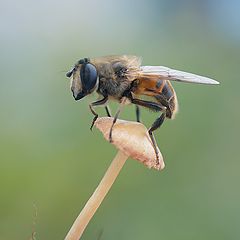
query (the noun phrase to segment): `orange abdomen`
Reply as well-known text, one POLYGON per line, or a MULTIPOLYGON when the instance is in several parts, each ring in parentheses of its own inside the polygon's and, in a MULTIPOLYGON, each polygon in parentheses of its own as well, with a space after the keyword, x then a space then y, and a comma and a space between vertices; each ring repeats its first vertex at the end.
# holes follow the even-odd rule
POLYGON ((178 108, 178 104, 176 94, 171 84, 168 80, 161 80, 157 77, 155 76, 151 76, 153 77, 142 77, 138 78, 137 82, 137 86, 134 92, 134 94, 139 95, 144 95, 154 97, 156 101, 167 108, 166 115, 166 117, 170 118, 174 118, 175 113, 176 113, 178 108))

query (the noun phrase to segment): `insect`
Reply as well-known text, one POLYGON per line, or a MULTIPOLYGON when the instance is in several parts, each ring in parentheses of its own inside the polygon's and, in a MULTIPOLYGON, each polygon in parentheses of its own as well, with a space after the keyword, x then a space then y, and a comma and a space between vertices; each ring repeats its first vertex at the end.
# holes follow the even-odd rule
POLYGON ((166 118, 173 119, 178 110, 178 103, 176 94, 172 86, 171 81, 175 81, 191 83, 206 84, 219 84, 219 82, 209 78, 181 71, 175 70, 161 66, 141 66, 141 59, 136 56, 120 55, 122 56, 108 56, 90 59, 86 58, 79 60, 72 69, 65 75, 69 78, 71 78, 71 90, 76 101, 79 100, 88 95, 96 91, 102 98, 100 100, 93 102, 89 105, 90 109, 94 116, 91 127, 91 130, 98 116, 97 112, 93 108, 97 106, 104 105, 108 116, 111 116, 107 103, 109 99, 115 99, 121 104, 114 117, 112 127, 110 130, 109 139, 111 143, 112 140, 112 129, 124 105, 128 103, 136 104, 136 113, 137 121, 140 122, 140 113, 139 106, 147 108, 156 112, 162 112, 159 116, 148 130, 158 161, 158 152, 153 132, 161 126, 166 118), (152 100, 144 100, 141 96, 148 96, 152 100))

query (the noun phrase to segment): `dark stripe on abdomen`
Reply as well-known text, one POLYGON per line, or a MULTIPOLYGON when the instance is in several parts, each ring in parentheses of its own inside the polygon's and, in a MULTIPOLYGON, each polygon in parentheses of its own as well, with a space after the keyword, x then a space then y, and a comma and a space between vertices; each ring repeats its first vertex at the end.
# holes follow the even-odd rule
POLYGON ((167 107, 166 116, 168 118, 172 118, 173 113, 175 109, 176 102, 174 89, 168 81, 166 81, 162 89, 161 93, 158 93, 160 94, 154 97, 160 102, 160 103, 166 107, 167 107))

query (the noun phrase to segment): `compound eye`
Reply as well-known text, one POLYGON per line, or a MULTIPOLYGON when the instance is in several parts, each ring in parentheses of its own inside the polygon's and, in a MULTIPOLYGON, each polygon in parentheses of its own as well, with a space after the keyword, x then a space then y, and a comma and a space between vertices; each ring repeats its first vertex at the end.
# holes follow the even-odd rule
POLYGON ((81 68, 80 74, 82 85, 84 91, 89 92, 94 88, 97 82, 97 71, 94 65, 87 63, 88 64, 83 64, 81 68))

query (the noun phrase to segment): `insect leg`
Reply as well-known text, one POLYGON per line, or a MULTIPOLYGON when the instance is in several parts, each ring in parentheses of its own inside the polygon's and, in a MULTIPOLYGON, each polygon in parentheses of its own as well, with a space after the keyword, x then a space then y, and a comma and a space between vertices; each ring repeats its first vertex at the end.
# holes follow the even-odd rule
POLYGON ((164 121, 164 120, 166 116, 166 111, 164 111, 160 116, 160 117, 156 119, 154 123, 153 123, 151 127, 148 131, 149 134, 153 144, 154 149, 156 154, 157 160, 158 162, 156 163, 159 163, 158 153, 157 146, 153 133, 153 131, 154 131, 161 126, 164 121))
POLYGON ((141 122, 140 119, 140 109, 138 105, 136 105, 136 116, 137 122, 141 122))
POLYGON ((113 127, 117 120, 119 115, 122 110, 125 103, 127 99, 127 97, 122 97, 121 102, 120 100, 120 105, 114 117, 112 125, 110 129, 109 136, 109 141, 112 142, 112 133, 113 127))
POLYGON ((108 99, 108 96, 106 96, 102 99, 97 101, 90 104, 89 107, 94 116, 90 129, 91 131, 93 127, 96 120, 97 120, 98 116, 98 114, 94 111, 93 107, 96 106, 102 105, 106 103, 108 99))
POLYGON ((130 99, 132 103, 137 105, 145 107, 157 112, 159 111, 163 111, 167 108, 165 107, 159 103, 148 101, 143 100, 139 99, 135 99, 133 98, 131 99, 130 99))
POLYGON ((157 161, 157 165, 159 162, 158 151, 156 142, 154 137, 153 132, 154 131, 161 126, 166 116, 166 107, 162 105, 159 103, 157 103, 149 101, 145 101, 140 99, 133 99, 133 98, 131 99, 132 103, 148 108, 155 111, 161 111, 163 112, 159 118, 157 118, 148 131, 151 139, 156 156, 157 161))
POLYGON ((108 117, 111 117, 111 112, 109 107, 108 106, 107 104, 105 107, 106 112, 108 117))

